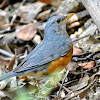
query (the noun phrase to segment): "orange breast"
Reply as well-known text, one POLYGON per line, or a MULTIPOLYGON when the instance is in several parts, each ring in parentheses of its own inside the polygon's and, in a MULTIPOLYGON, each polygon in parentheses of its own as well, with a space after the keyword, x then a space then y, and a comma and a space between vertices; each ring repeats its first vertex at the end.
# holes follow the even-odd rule
POLYGON ((70 53, 68 53, 64 56, 60 58, 55 61, 51 62, 48 68, 47 69, 47 73, 50 74, 54 72, 60 71, 64 68, 65 68, 67 64, 68 64, 72 57, 73 50, 73 46, 71 44, 70 47, 71 48, 69 52, 70 53))

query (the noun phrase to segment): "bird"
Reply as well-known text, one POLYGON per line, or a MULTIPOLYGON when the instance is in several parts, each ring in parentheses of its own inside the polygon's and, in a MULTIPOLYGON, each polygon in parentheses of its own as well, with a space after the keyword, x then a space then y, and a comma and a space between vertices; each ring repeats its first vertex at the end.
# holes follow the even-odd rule
POLYGON ((58 15, 50 17, 46 23, 44 31, 44 37, 40 44, 37 45, 22 61, 16 68, 9 72, 4 74, 5 75, 0 76, 0 81, 2 81, 6 79, 8 79, 15 76, 25 76, 27 75, 35 77, 38 81, 39 80, 43 77, 43 78, 52 74, 52 73, 59 72, 64 69, 71 59, 72 57, 73 51, 73 47, 72 42, 66 30, 66 22, 70 17, 74 15, 74 13, 68 13, 70 14, 62 15, 58 15))

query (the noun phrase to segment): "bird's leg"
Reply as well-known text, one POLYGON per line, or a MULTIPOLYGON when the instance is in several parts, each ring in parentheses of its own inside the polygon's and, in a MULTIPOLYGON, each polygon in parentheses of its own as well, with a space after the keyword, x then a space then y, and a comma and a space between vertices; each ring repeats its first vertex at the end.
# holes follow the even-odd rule
POLYGON ((37 80, 37 84, 40 91, 40 87, 39 80, 37 80))

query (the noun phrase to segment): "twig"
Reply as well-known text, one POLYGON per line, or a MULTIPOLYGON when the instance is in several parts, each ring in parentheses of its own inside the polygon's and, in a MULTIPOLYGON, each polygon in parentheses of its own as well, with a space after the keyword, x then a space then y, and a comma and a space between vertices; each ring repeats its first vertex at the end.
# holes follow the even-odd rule
POLYGON ((90 35, 91 34, 87 34, 87 35, 77 38, 79 39, 72 40, 73 43, 78 41, 90 35))
POLYGON ((9 27, 4 30, 0 31, 0 34, 11 31, 11 27, 16 19, 19 11, 19 9, 26 1, 27 0, 23 0, 19 7, 16 11, 14 16, 13 17, 9 25, 9 27))
POLYGON ((59 95, 62 88, 64 82, 69 72, 69 70, 67 70, 65 75, 64 76, 63 80, 62 78, 62 83, 58 92, 57 97, 59 95))
POLYGON ((0 53, 10 57, 14 57, 14 54, 11 53, 5 50, 1 49, 0 48, 0 53))
POLYGON ((93 20, 97 26, 100 33, 100 21, 98 16, 100 16, 100 6, 97 5, 100 4, 100 0, 81 0, 82 2, 82 3, 86 9, 89 13, 93 20))
POLYGON ((0 5, 0 9, 3 8, 8 1, 9 0, 3 0, 3 1, 0 5))
POLYGON ((69 92, 67 93, 72 92, 70 90, 63 85, 63 87, 62 84, 58 83, 58 84, 61 88, 61 85, 65 91, 69 92))
POLYGON ((72 61, 77 61, 75 62, 80 61, 85 61, 89 59, 91 59, 91 57, 95 55, 95 54, 100 52, 100 51, 96 51, 98 52, 94 52, 83 58, 72 58, 72 61))
POLYGON ((74 57, 81 57, 81 56, 90 54, 92 52, 86 52, 79 54, 71 56, 74 57))
POLYGON ((9 26, 8 28, 5 29, 0 31, 0 34, 7 32, 11 31, 10 30, 9 26))
POLYGON ((17 17, 19 10, 19 9, 26 1, 27 0, 23 0, 19 7, 16 11, 15 14, 12 19, 10 23, 10 25, 13 25, 14 22, 17 17))
POLYGON ((96 81, 97 79, 96 77, 87 87, 80 91, 76 94, 74 96, 70 97, 68 97, 68 99, 66 95, 65 97, 60 99, 60 100, 64 100, 66 98, 66 100, 69 100, 79 95, 90 88, 96 81))

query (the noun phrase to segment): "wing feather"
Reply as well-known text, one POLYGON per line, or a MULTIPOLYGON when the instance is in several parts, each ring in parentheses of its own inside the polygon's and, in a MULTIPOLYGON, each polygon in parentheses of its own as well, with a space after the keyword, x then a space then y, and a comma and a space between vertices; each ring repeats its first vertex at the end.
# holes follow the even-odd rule
POLYGON ((35 49, 28 54, 28 55, 22 62, 14 71, 14 72, 18 72, 27 71, 29 69, 33 69, 37 67, 45 64, 52 61, 57 59, 61 57, 62 56, 63 56, 68 53, 70 49, 70 45, 64 42, 61 42, 61 43, 58 41, 42 41, 35 49))

